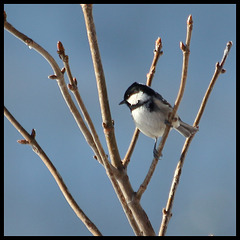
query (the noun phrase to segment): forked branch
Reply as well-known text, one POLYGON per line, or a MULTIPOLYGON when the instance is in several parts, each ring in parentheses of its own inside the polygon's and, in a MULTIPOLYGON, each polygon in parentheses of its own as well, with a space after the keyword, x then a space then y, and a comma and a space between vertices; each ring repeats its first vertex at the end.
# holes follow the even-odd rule
MULTIPOLYGON (((169 194, 168 200, 166 206, 163 210, 163 216, 162 221, 159 232, 159 236, 164 236, 166 233, 169 221, 172 215, 172 209, 177 187, 179 183, 182 170, 187 151, 193 138, 194 138, 194 135, 190 136, 192 137, 187 138, 183 146, 181 154, 180 159, 175 170, 175 171, 172 183, 169 194)), ((196 117, 193 126, 198 126, 199 124, 208 100, 214 85, 216 81, 220 74, 226 72, 223 68, 225 62, 231 48, 232 44, 232 42, 228 42, 224 51, 223 57, 219 65, 219 62, 217 62, 214 73, 203 99, 196 117)))
MULTIPOLYGON (((130 223, 134 230, 137 235, 141 234, 146 235, 156 235, 149 220, 147 215, 143 209, 138 201, 134 201, 135 194, 133 190, 126 172, 123 167, 118 150, 114 132, 113 123, 111 117, 106 86, 104 74, 101 62, 101 58, 96 35, 96 31, 92 13, 92 4, 81 4, 84 16, 88 37, 94 68, 97 85, 98 89, 99 99, 102 116, 104 132, 112 164, 119 172, 119 174, 114 176, 119 180, 117 185, 113 182, 111 178, 112 183, 117 194, 118 194, 116 187, 119 186, 125 198, 128 204, 126 207, 121 200, 118 195, 118 197, 121 203, 130 223), (131 212, 125 210, 129 207, 131 210, 131 212), (129 216, 129 213, 134 214, 129 216)), ((103 162, 108 173, 108 163, 103 162)))

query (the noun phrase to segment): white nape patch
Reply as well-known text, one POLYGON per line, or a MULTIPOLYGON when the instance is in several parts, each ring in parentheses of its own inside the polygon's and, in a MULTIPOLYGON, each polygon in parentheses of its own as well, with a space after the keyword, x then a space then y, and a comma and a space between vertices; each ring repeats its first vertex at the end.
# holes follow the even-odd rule
POLYGON ((148 100, 151 97, 145 93, 144 93, 141 91, 138 92, 133 94, 126 100, 132 105, 134 105, 140 102, 144 102, 148 100))

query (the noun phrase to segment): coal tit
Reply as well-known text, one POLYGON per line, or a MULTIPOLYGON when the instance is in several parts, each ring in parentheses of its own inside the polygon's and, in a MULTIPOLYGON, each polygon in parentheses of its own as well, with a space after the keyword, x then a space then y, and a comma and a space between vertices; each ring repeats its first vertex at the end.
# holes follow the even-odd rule
MULTIPOLYGON (((124 95, 124 100, 118 104, 126 104, 129 108, 131 112, 132 116, 137 128, 144 134, 149 137, 153 138, 155 141, 153 153, 154 157, 158 159, 158 153, 156 147, 157 139, 163 135, 166 125, 169 124, 168 119, 170 113, 173 109, 171 105, 158 93, 151 88, 143 84, 138 83, 134 82, 126 91, 124 95)), ((172 127, 180 133, 187 138, 194 134, 198 129, 183 122, 177 114, 176 114, 172 122, 172 127)))

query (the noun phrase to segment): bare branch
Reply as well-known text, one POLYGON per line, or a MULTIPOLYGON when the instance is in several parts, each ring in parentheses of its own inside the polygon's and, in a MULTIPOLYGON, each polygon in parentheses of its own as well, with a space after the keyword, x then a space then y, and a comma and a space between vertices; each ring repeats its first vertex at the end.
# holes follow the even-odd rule
MULTIPOLYGON (((180 159, 175 170, 175 171, 172 183, 169 194, 168 200, 166 206, 167 207, 163 209, 163 216, 162 221, 159 232, 159 236, 164 236, 166 233, 169 221, 172 215, 172 208, 177 188, 177 187, 179 183, 182 170, 187 151, 193 138, 194 138, 194 134, 188 138, 186 140, 183 146, 181 154, 180 159)), ((220 64, 219 63, 219 62, 216 64, 215 71, 209 85, 201 104, 200 108, 194 122, 193 126, 198 126, 199 124, 205 108, 209 97, 215 83, 220 74, 225 72, 226 71, 222 71, 223 67, 232 45, 232 42, 228 42, 226 48, 225 48, 223 57, 220 64)))
POLYGON ((208 100, 215 83, 217 79, 221 73, 225 73, 225 71, 223 68, 224 65, 227 57, 229 53, 233 43, 230 40, 227 44, 221 61, 219 65, 219 62, 216 63, 215 71, 208 88, 203 99, 199 110, 196 118, 194 122, 194 126, 198 126, 203 113, 208 100))
MULTIPOLYGON (((55 167, 35 139, 35 134, 36 136, 35 130, 32 130, 32 132, 30 136, 25 129, 18 122, 11 114, 7 109, 8 108, 4 107, 4 114, 5 116, 9 121, 19 132, 24 138, 25 142, 25 144, 29 144, 32 148, 35 153, 39 156, 54 178, 57 184, 68 203, 71 207, 80 220, 82 221, 91 233, 96 236, 101 236, 102 234, 101 233, 95 225, 86 215, 78 205, 72 196, 64 182, 62 178, 55 167)), ((23 143, 23 140, 20 140, 19 143, 23 143)))
POLYGON ((109 105, 106 85, 104 73, 101 61, 101 58, 97 40, 95 27, 93 19, 92 10, 92 4, 81 4, 82 9, 84 14, 85 21, 88 37, 94 68, 97 85, 100 105, 102 116, 104 132, 109 152, 112 163, 113 166, 120 170, 123 169, 115 137, 114 128, 109 105))
MULTIPOLYGON (((187 75, 188 63, 190 51, 190 43, 192 28, 193 20, 192 22, 192 18, 191 14, 188 18, 187 23, 187 30, 186 45, 184 45, 181 41, 180 46, 180 47, 183 53, 183 58, 182 73, 180 86, 179 90, 172 113, 169 117, 169 122, 170 124, 166 126, 164 133, 159 144, 158 149, 159 156, 163 155, 162 154, 163 149, 169 133, 171 124, 174 117, 180 104, 181 100, 183 96, 184 90, 186 83, 187 75)), ((147 187, 156 168, 158 162, 158 158, 154 158, 152 162, 148 172, 143 182, 140 186, 137 192, 136 197, 140 199, 147 187)))

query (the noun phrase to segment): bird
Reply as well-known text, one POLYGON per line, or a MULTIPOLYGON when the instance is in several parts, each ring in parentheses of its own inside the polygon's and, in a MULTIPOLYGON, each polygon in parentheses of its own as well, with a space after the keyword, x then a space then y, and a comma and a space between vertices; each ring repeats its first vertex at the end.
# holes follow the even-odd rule
MULTIPOLYGON (((173 109, 171 105, 158 93, 148 86, 140 83, 134 82, 125 92, 123 100, 118 105, 126 104, 130 110, 133 119, 137 128, 145 135, 155 140, 153 151, 154 158, 159 158, 159 155, 156 146, 158 138, 162 136, 164 132, 166 127, 169 123, 168 118, 173 109)), ((172 121, 171 128, 173 128, 185 137, 187 138, 194 134, 198 131, 198 128, 190 125, 182 121, 176 113, 172 121)))

